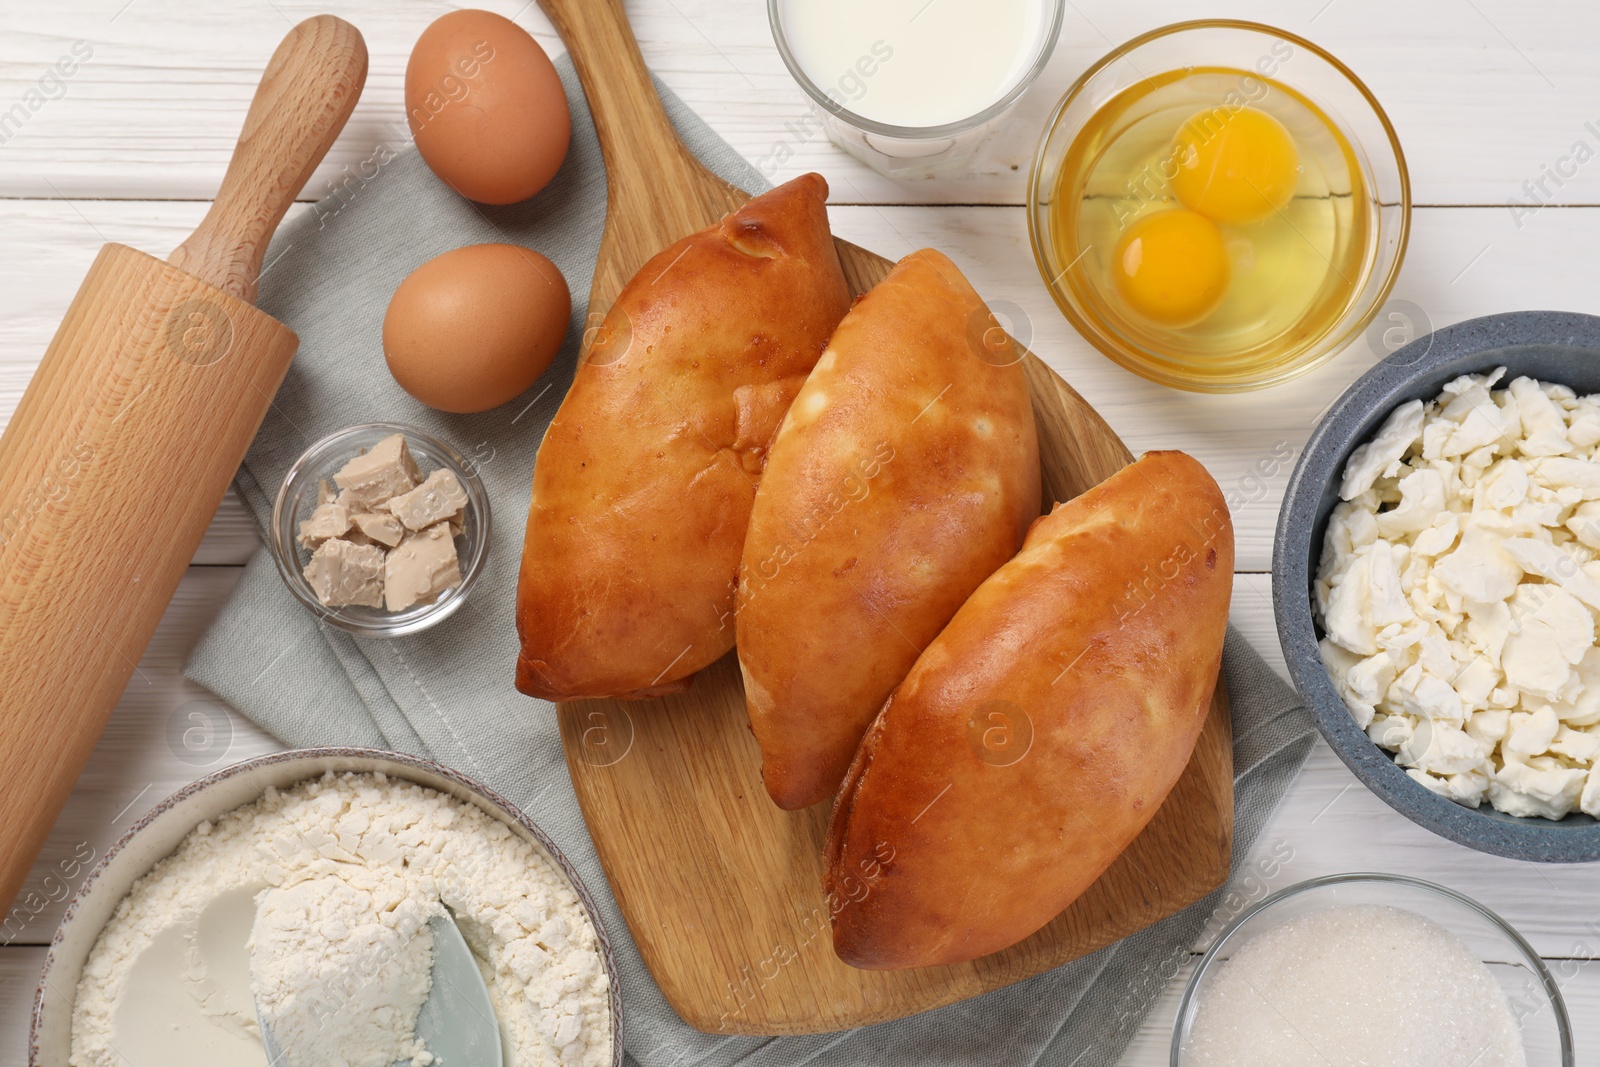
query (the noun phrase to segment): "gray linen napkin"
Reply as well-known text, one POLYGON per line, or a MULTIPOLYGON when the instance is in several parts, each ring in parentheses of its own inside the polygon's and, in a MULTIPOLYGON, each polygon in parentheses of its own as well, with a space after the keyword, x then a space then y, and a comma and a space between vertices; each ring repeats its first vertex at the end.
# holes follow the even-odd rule
MULTIPOLYGON (((569 157, 553 184, 527 203, 499 208, 470 205, 432 176, 400 131, 310 214, 283 228, 268 253, 259 306, 300 333, 301 350, 238 475, 238 488, 264 530, 274 495, 289 465, 315 440, 350 423, 380 419, 414 424, 455 444, 477 464, 494 506, 490 561, 478 590, 457 615, 430 632, 397 639, 360 639, 320 625, 283 587, 265 548, 254 555, 233 596, 192 654, 186 673, 289 745, 366 745, 428 756, 481 780, 523 808, 564 850, 592 890, 617 948, 627 1020, 627 1051, 643 1067, 702 1065, 1056 1063, 1085 1067, 1115 1063, 1213 910, 1210 900, 1108 949, 1004 990, 913 1018, 831 1035, 769 1039, 716 1037, 692 1031, 671 1011, 642 962, 602 873, 569 782, 551 706, 518 694, 511 686, 516 653, 513 600, 535 450, 572 377, 605 206, 605 175, 593 127, 569 60, 557 63, 572 107, 573 135, 569 157), (379 331, 389 295, 415 265, 454 247, 494 240, 527 245, 552 258, 570 283, 575 307, 562 354, 541 382, 510 405, 477 416, 452 416, 426 408, 405 394, 385 371, 379 331)), ((1310 750, 1311 722, 1296 698, 1236 633, 1230 635, 1224 663, 1233 702, 1238 815, 1234 857, 1242 858, 1310 750)), ((667 111, 689 147, 719 175, 749 190, 767 183, 661 85, 667 111)))

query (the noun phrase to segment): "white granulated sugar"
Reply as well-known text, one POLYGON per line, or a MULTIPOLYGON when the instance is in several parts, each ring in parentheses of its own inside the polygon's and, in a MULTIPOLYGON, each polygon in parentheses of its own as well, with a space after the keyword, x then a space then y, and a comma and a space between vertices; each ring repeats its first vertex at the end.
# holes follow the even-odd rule
POLYGON ((433 936, 427 920, 442 907, 414 890, 396 871, 361 866, 271 889, 262 894, 249 944, 253 993, 261 1022, 271 1030, 284 1054, 276 1067, 387 1067, 397 1061, 424 1067, 434 1059, 415 1038, 416 1021, 431 987, 433 936))
POLYGON ((426 920, 447 905, 479 962, 502 1033, 508 1063, 520 1067, 603 1067, 612 1060, 608 977, 600 957, 596 932, 569 882, 542 853, 488 813, 427 788, 375 774, 328 775, 265 796, 198 828, 133 887, 102 931, 80 980, 73 1019, 71 1067, 263 1063, 251 996, 260 997, 276 1036, 294 1043, 290 1064, 426 1063, 432 1057, 415 1044, 414 1025, 429 979, 433 947, 426 920))
POLYGON ((1329 1067, 1435 1067, 1445 1064, 1479 1067, 1526 1067, 1526 1053, 1507 997, 1485 964, 1451 931, 1409 910, 1384 905, 1335 906, 1294 918, 1244 944, 1215 974, 1200 995, 1184 1059, 1198 1067, 1282 1067, 1287 1064, 1317 1064, 1329 1067))

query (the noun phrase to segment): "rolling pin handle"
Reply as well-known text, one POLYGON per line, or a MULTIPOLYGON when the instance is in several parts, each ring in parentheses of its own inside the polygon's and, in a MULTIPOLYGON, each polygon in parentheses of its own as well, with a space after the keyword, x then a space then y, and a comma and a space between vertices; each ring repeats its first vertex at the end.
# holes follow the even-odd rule
POLYGON ((169 263, 248 303, 255 303, 265 250, 275 229, 340 132, 358 100, 365 80, 368 60, 364 38, 354 26, 332 15, 317 15, 294 26, 271 57, 249 109, 240 137, 214 203, 197 228, 168 258, 169 263))

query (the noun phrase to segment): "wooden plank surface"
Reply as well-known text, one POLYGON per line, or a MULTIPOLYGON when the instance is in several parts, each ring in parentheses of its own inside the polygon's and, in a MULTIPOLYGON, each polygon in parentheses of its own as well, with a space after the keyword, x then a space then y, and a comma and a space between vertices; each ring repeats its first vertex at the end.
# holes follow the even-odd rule
MULTIPOLYGON (((649 66, 744 156, 779 180, 815 168, 829 173, 838 202, 1021 203, 1036 135, 1058 97, 1086 66, 1121 41, 1161 25, 1202 15, 1264 21, 1313 39, 1353 68, 1386 106, 1407 150, 1420 203, 1501 205, 1583 138, 1600 147, 1585 123, 1599 119, 1600 71, 1592 61, 1594 8, 1582 0, 1549 0, 1532 8, 1509 0, 1451 0, 1398 4, 1374 0, 1219 0, 1200 9, 1174 0, 1137 4, 1076 0, 1068 4, 1060 44, 1045 74, 989 146, 971 178, 903 184, 879 177, 832 148, 808 120, 811 110, 775 52, 763 3, 728 0, 629 0, 629 14, 649 66), (794 155, 779 167, 774 162, 780 142, 794 155)), ((260 68, 289 23, 327 9, 357 22, 369 44, 372 74, 347 134, 311 183, 314 192, 369 157, 376 145, 403 142, 401 84, 405 58, 421 27, 446 9, 438 3, 287 0, 248 5, 176 0, 105 0, 32 6, 9 0, 5 10, 8 48, 0 63, 0 99, 15 100, 79 39, 88 42, 94 54, 6 145, 0 196, 207 198, 213 195, 260 68)), ((513 17, 554 53, 563 51, 546 18, 527 0, 474 0, 482 7, 513 17)), ((1600 203, 1600 167, 1588 166, 1551 193, 1557 203, 1600 203)))
MULTIPOLYGON (((46 5, 0 0, 0 111, 17 101, 77 39, 96 53, 0 150, 0 423, 6 419, 100 243, 116 239, 164 255, 198 220, 219 179, 260 66, 289 21, 326 9, 357 22, 371 45, 372 72, 362 104, 307 196, 401 135, 400 75, 411 41, 444 6, 415 0, 233 5, 214 0, 104 0, 46 5)), ((1037 126, 1078 72, 1112 42, 1195 13, 1175 0, 1138 5, 1072 0, 1057 59, 1000 134, 982 150, 974 176, 954 182, 895 183, 875 176, 803 128, 808 108, 772 49, 762 4, 723 0, 627 0, 649 66, 758 168, 781 140, 796 154, 772 179, 820 168, 832 181, 836 233, 891 257, 928 243, 946 250, 1000 310, 1021 316, 1032 347, 1101 411, 1133 450, 1177 444, 1197 454, 1235 496, 1239 551, 1233 618, 1258 650, 1280 666, 1265 578, 1277 505, 1298 447, 1326 404, 1377 357, 1364 339, 1308 378, 1252 397, 1193 397, 1161 390, 1112 367, 1074 334, 1047 297, 1031 260, 1020 203, 1037 126)), ((1390 310, 1436 326, 1492 311, 1545 307, 1600 313, 1600 293, 1592 283, 1600 247, 1600 209, 1556 206, 1515 213, 1507 206, 1582 140, 1600 150, 1600 70, 1591 61, 1600 13, 1580 0, 1521 5, 1502 0, 1431 2, 1218 0, 1205 13, 1275 21, 1324 44, 1365 78, 1387 107, 1405 144, 1418 204, 1414 225, 1410 253, 1390 310)), ((1514 922, 1547 957, 1593 956, 1600 944, 1591 926, 1600 866, 1537 868, 1482 856, 1421 831, 1370 796, 1321 744, 1259 846, 1295 849, 1274 886, 1337 870, 1389 869, 1439 881, 1476 896, 1514 922)), ((178 678, 178 664, 237 577, 218 567, 194 568, 181 587, 143 671, 153 684, 128 690, 48 846, 60 856, 86 840, 100 850, 160 796, 211 768, 183 762, 165 740, 171 715, 203 694, 178 678)), ((45 910, 0 957, 0 1064, 22 1063, 27 1004, 54 918, 45 910)), ((1581 1063, 1600 1050, 1600 968, 1584 964, 1564 987, 1577 1028, 1581 1063)), ((195 563, 237 565, 249 557, 257 538, 234 499, 222 508, 195 563)), ((1164 1064, 1179 975, 1123 1061, 1129 1067, 1164 1064)), ((1600 167, 1592 163, 1538 195, 1556 205, 1600 205, 1600 167)), ((274 743, 235 712, 225 762, 272 749, 274 743)), ((553 52, 559 48, 537 8, 519 1, 480 0, 532 30, 553 52)))

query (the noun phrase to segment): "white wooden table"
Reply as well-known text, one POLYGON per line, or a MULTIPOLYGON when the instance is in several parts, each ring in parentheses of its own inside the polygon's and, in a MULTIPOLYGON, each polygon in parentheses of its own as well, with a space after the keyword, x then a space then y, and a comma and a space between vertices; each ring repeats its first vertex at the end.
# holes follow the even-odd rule
MULTIPOLYGON (((1134 448, 1183 447, 1205 462, 1225 489, 1242 491, 1233 620, 1281 671, 1269 599, 1272 527, 1291 465, 1274 458, 1299 449, 1321 409, 1380 355, 1364 340, 1300 381, 1255 395, 1210 398, 1167 391, 1125 373, 1095 353, 1058 314, 1033 267, 1021 204, 1033 145, 1049 108, 1085 66, 1116 43, 1161 24, 1201 14, 1263 20, 1315 39, 1351 65, 1385 104, 1407 151, 1417 206, 1409 255, 1394 296, 1435 327, 1496 310, 1551 308, 1600 313, 1600 163, 1565 163, 1579 141, 1600 155, 1599 9, 1584 0, 1530 4, 1504 0, 1220 0, 1200 6, 1175 0, 1071 0, 1054 62, 965 179, 899 184, 866 171, 824 140, 793 132, 807 105, 775 53, 759 0, 628 0, 649 65, 729 142, 777 181, 816 168, 832 183, 836 232, 892 258, 929 244, 949 252, 986 296, 1021 308, 1014 330, 1086 396, 1134 448), (780 141, 794 154, 780 169, 770 162, 780 141)), ((8 418, 99 245, 116 240, 164 256, 200 218, 217 186, 262 65, 290 24, 327 8, 359 25, 372 53, 367 90, 344 135, 303 195, 314 200, 378 146, 403 143, 402 74, 411 43, 448 5, 417 0, 267 0, 243 5, 211 0, 0 0, 0 115, 22 101, 25 121, 0 128, 0 423, 8 418), (93 52, 69 80, 53 82, 45 71, 80 40, 93 52)), ((159 799, 202 773, 280 747, 240 715, 199 755, 174 742, 206 693, 180 678, 182 659, 227 597, 258 539, 238 500, 226 501, 28 882, 49 904, 13 917, 11 943, 0 950, 0 1066, 24 1063, 26 1020, 37 974, 69 888, 44 876, 63 856, 99 854, 159 799)), ((1600 866, 1547 868, 1489 858, 1438 839, 1382 806, 1320 745, 1259 843, 1241 890, 1252 898, 1307 877, 1349 870, 1393 870, 1439 881, 1477 898, 1512 921, 1558 969, 1577 1031, 1581 1063, 1600 1057, 1600 969, 1585 964, 1600 948, 1600 866)), ((1163 1065, 1182 970, 1170 983, 1125 1063, 1163 1065)), ((553 55, 563 48, 536 7, 518 0, 477 0, 528 27, 553 55)))

